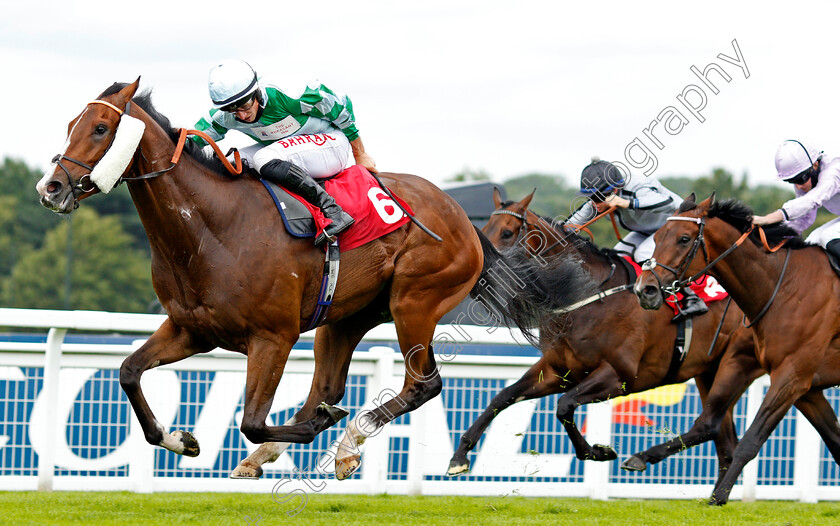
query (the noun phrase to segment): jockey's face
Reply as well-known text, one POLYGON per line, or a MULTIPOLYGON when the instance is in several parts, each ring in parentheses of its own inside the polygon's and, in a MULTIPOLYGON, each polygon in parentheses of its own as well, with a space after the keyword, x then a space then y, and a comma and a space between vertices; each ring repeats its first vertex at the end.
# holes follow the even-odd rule
POLYGON ((605 202, 604 202, 609 196, 615 193, 615 189, 611 189, 606 192, 596 192, 591 198, 592 202, 596 209, 598 213, 605 211, 611 206, 605 202))
POLYGON ((250 101, 229 112, 239 120, 248 123, 254 122, 257 118, 259 110, 259 104, 255 95, 250 101))
POLYGON ((795 187, 801 191, 806 193, 812 189, 813 187, 812 181, 810 178, 807 180, 802 184, 794 184, 795 187))

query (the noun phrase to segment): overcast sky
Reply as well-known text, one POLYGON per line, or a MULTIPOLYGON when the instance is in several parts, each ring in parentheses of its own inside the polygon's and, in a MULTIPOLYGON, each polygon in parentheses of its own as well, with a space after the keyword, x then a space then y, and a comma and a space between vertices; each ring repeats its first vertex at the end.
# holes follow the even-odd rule
POLYGON ((141 75, 141 87, 153 88, 155 106, 177 126, 191 127, 209 106, 206 84, 208 69, 219 59, 235 57, 249 61, 263 78, 296 95, 312 77, 352 98, 361 136, 382 171, 410 172, 439 183, 463 170, 484 170, 496 181, 534 172, 563 175, 575 183, 591 156, 627 162, 626 147, 638 138, 630 156, 639 161, 654 154, 658 166, 632 170, 636 174, 700 176, 719 166, 739 174, 747 172, 752 183, 774 182, 773 154, 780 141, 791 138, 810 141, 830 154, 840 153, 840 129, 837 122, 838 39, 833 27, 840 16, 839 4, 824 2, 641 2, 475 1, 165 2, 4 1, 0 21, 1 94, 4 122, 0 129, 0 156, 21 159, 34 168, 44 169, 64 143, 68 122, 113 81, 129 82, 141 75), (711 70, 707 78, 719 91, 716 95, 689 68, 704 70, 714 62, 731 78, 729 82, 711 70), (703 102, 695 87, 705 95, 705 108, 694 113, 677 99, 686 90, 686 105, 700 106, 703 102), (733 39, 740 50, 742 66, 718 57, 739 58, 733 39))

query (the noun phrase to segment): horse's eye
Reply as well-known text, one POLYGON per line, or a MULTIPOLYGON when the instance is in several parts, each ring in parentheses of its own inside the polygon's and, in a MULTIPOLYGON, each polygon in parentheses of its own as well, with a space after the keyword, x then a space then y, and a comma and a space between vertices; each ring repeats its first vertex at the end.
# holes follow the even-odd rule
POLYGON ((508 229, 507 229, 502 232, 502 238, 505 239, 511 238, 513 235, 513 231, 508 229))
POLYGON ((104 135, 108 130, 108 128, 103 124, 98 124, 94 129, 94 133, 97 135, 104 135))
POLYGON ((687 235, 683 235, 678 239, 678 243, 684 245, 689 243, 691 238, 687 235))

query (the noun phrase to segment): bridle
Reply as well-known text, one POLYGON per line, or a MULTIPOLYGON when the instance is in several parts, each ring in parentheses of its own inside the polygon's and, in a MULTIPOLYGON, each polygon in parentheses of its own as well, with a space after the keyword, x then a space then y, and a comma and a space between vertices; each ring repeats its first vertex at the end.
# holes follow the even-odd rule
MULTIPOLYGON (((113 144, 117 134, 114 133, 108 146, 99 159, 92 166, 63 154, 56 155, 52 160, 65 174, 74 199, 74 209, 78 209, 80 198, 87 194, 95 193, 98 189, 91 179, 91 174, 96 166, 105 156, 113 144), (88 173, 81 176, 78 181, 74 184, 68 169, 62 162, 64 160, 68 161, 88 170, 88 173)), ((233 149, 235 166, 231 164, 221 152, 217 144, 206 134, 198 130, 189 130, 181 128, 179 138, 174 153, 170 161, 171 165, 167 168, 131 177, 121 175, 114 186, 118 186, 126 181, 134 181, 157 177, 175 168, 185 145, 187 135, 197 135, 210 144, 227 170, 232 174, 237 175, 241 174, 243 167, 238 150, 233 149)), ((131 101, 127 102, 124 111, 104 100, 95 100, 88 103, 88 106, 92 104, 100 104, 115 111, 119 116, 130 115, 131 101)), ((141 146, 138 145, 137 150, 141 156, 145 159, 141 146)))
MULTIPOLYGON (((77 209, 79 205, 79 195, 89 194, 97 191, 97 188, 91 180, 90 175, 98 162, 102 159, 111 147, 115 138, 116 134, 112 134, 111 141, 103 154, 98 161, 91 166, 81 161, 62 154, 58 154, 50 161, 60 167, 65 174, 74 199, 74 209, 77 209), (89 171, 88 173, 81 176, 78 181, 74 184, 68 169, 62 162, 62 159, 71 162, 89 171), (81 193, 77 195, 77 191, 81 193)), ((88 106, 92 104, 100 104, 112 109, 121 116, 129 111, 130 101, 126 106, 126 110, 124 111, 110 103, 102 100, 96 100, 88 103, 88 106)))
MULTIPOLYGON (((657 280, 663 295, 676 296, 679 291, 690 283, 700 278, 742 244, 757 227, 754 223, 729 247, 713 260, 709 262, 704 236, 705 222, 706 216, 698 218, 693 217, 671 216, 666 221, 683 221, 695 223, 699 226, 699 231, 690 250, 679 266, 675 268, 659 263, 653 257, 642 264, 642 271, 650 271, 657 280), (702 249, 706 266, 698 272, 689 277, 685 277, 689 267, 696 256, 699 249, 702 249), (669 285, 663 285, 662 280, 655 270, 658 265, 673 274, 676 279, 669 285)), ((756 317, 751 323, 746 324, 746 315, 744 319, 744 325, 748 328, 754 325, 767 311, 775 299, 786 271, 790 255, 790 250, 788 247, 786 254, 783 267, 772 295, 756 317)), ((767 242, 764 230, 759 226, 759 231, 762 243, 769 252, 776 252, 786 243, 787 239, 782 240, 776 247, 770 248, 767 242)))
MULTIPOLYGON (((586 232, 590 237, 594 237, 587 227, 602 217, 609 214, 618 239, 622 240, 618 232, 613 213, 616 208, 612 207, 600 213, 582 225, 573 225, 570 227, 573 231, 571 233, 567 232, 567 227, 566 223, 559 223, 565 234, 561 236, 552 231, 552 235, 557 241, 537 253, 538 256, 549 252, 558 246, 567 246, 569 238, 576 238, 581 231, 586 232)), ((529 222, 527 218, 528 211, 520 213, 502 208, 491 212, 491 217, 495 215, 509 215, 520 220, 521 224, 513 244, 516 245, 524 238, 527 233, 527 227, 532 226, 537 228, 542 234, 548 236, 534 223, 529 222)))

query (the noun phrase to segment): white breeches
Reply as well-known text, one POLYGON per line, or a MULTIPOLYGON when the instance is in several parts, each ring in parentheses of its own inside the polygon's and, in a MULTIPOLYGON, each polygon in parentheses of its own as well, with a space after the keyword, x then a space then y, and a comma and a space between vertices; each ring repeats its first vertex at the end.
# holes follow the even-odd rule
POLYGON ((840 216, 822 225, 811 232, 805 240, 808 243, 819 245, 825 248, 829 241, 840 238, 840 216))
POLYGON ((266 146, 259 144, 240 149, 240 154, 258 171, 271 160, 283 160, 288 161, 306 170, 309 175, 316 179, 330 177, 351 166, 355 163, 350 144, 344 133, 338 131, 332 132, 288 137, 266 146))
POLYGON ((654 235, 652 234, 648 235, 640 232, 631 232, 624 236, 622 240, 614 246, 614 250, 631 255, 637 263, 641 263, 651 258, 655 250, 654 235))

